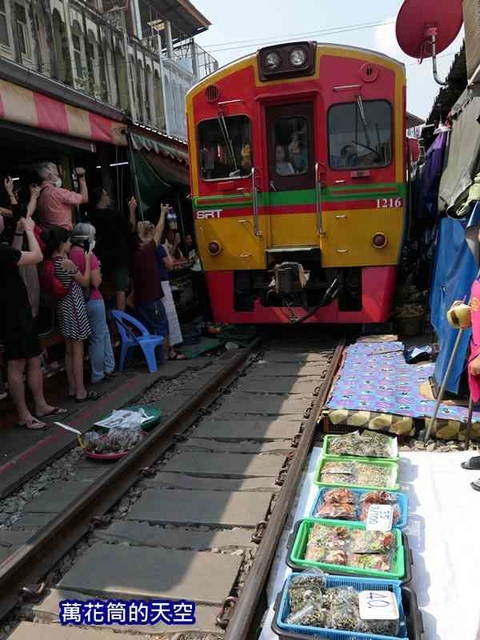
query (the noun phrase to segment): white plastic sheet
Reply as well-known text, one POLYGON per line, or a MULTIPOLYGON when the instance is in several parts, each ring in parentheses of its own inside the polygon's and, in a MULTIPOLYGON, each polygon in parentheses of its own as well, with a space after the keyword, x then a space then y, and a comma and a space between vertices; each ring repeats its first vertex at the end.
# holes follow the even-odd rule
MULTIPOLYGON (((480 476, 480 471, 467 471, 461 468, 460 463, 472 455, 464 452, 442 453, 411 452, 401 455, 401 488, 409 497, 409 524, 406 531, 414 559, 412 588, 416 591, 425 627, 424 640, 480 640, 480 591, 478 587, 477 572, 480 565, 480 544, 475 537, 480 529, 480 493, 471 489, 470 482, 480 476)), ((270 608, 265 617, 263 628, 258 640, 278 640, 271 628, 274 601, 290 571, 285 562, 287 540, 295 521, 308 516, 319 488, 313 484, 313 475, 322 449, 315 448, 310 457, 308 468, 281 540, 267 589, 267 595, 270 608)))

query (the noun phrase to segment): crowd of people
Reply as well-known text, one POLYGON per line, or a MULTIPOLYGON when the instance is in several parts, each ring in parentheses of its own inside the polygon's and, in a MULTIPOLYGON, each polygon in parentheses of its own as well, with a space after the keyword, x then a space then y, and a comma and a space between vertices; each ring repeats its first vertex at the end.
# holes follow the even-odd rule
MULTIPOLYGON (((166 223, 171 206, 161 203, 157 224, 137 220, 137 203, 133 197, 128 204, 128 218, 117 208, 106 190, 99 188, 89 193, 85 169, 77 168, 78 191, 63 188, 63 169, 50 161, 35 167, 36 181, 24 190, 9 177, 4 180, 6 200, 0 208, 0 267, 4 275, 0 295, 0 340, 7 365, 9 390, 18 414, 18 426, 34 430, 46 428, 45 417, 63 415, 66 409, 49 404, 44 397, 41 352, 37 323, 41 294, 47 296, 55 306, 59 332, 65 341, 65 366, 69 396, 78 403, 98 399, 99 393, 86 387, 84 377, 84 347, 88 344, 91 386, 116 375, 112 331, 104 298, 108 296, 118 310, 125 311, 129 301, 136 315, 150 332, 163 337, 165 357, 172 360, 185 358, 177 349, 183 340, 169 279, 169 273, 177 260, 184 260, 179 233, 166 223), (88 213, 76 225, 73 207, 88 203, 88 213), (25 378, 32 395, 34 405, 29 409, 26 401, 25 378)), ((184 243, 193 270, 201 269, 192 239, 189 235, 184 243)))

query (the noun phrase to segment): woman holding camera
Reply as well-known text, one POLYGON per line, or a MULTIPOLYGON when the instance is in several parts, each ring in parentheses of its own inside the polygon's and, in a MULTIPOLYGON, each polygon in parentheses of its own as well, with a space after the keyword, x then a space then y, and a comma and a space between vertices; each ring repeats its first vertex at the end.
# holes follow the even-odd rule
POLYGON ((41 236, 45 244, 44 256, 54 262, 54 275, 61 283, 67 292, 64 296, 57 301, 57 311, 60 333, 64 337, 66 346, 65 362, 68 384, 68 395, 80 402, 98 399, 99 394, 93 391, 87 392, 84 385, 83 372, 84 341, 91 335, 91 329, 82 288, 90 286, 91 262, 92 253, 90 249, 85 255, 85 270, 83 275, 68 255, 72 245, 70 238, 71 232, 61 227, 52 227, 41 236))
POLYGON ((86 271, 87 257, 90 253, 90 281, 88 285, 84 285, 87 311, 91 329, 91 334, 89 340, 89 354, 91 377, 91 383, 96 384, 107 378, 114 377, 115 362, 111 339, 107 323, 105 303, 99 290, 102 280, 99 261, 94 253, 92 253, 95 243, 96 229, 89 223, 79 223, 74 228, 72 236, 73 245, 69 253, 69 257, 83 275, 86 271))

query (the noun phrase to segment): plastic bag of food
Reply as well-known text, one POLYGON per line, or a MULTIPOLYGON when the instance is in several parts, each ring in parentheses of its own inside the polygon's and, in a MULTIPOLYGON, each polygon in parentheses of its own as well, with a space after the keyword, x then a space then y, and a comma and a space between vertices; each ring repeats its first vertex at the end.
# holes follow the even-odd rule
POLYGON ((399 637, 400 631, 400 625, 399 620, 364 620, 360 619, 356 630, 361 633, 366 633, 378 635, 399 637))
POLYGON ((327 484, 349 484, 353 485, 356 484, 354 476, 349 474, 331 474, 322 472, 320 476, 320 482, 327 484))
POLYGON ((393 504, 397 503, 398 499, 395 494, 385 491, 373 491, 366 493, 361 496, 361 502, 371 504, 393 504))
POLYGON ((358 607, 358 592, 351 587, 336 587, 328 589, 325 595, 325 604, 327 608, 327 614, 325 622, 327 628, 338 630, 355 631, 360 621, 358 607))
POLYGON ((294 612, 303 608, 309 603, 315 603, 323 605, 323 591, 326 586, 326 580, 323 572, 317 571, 313 575, 311 571, 308 573, 303 573, 294 575, 289 583, 288 592, 288 597, 291 611, 294 612))
POLYGON ((322 473, 335 474, 350 475, 354 475, 356 471, 356 463, 352 462, 347 463, 337 462, 326 462, 322 468, 322 473))
POLYGON ((357 497, 351 490, 344 488, 346 489, 334 489, 325 491, 322 497, 323 503, 328 504, 345 504, 343 503, 353 504, 353 505, 357 503, 357 497))
POLYGON ((287 616, 286 623, 292 625, 297 625, 319 627, 325 627, 326 612, 321 603, 310 602, 302 608, 296 611, 293 611, 287 616))
POLYGON ((330 519, 351 520, 355 520, 357 516, 357 511, 356 506, 348 503, 332 504, 327 503, 319 506, 316 510, 315 517, 330 519))
POLYGON ((395 542, 395 538, 391 531, 387 532, 379 531, 353 530, 350 535, 349 544, 349 549, 350 553, 384 553, 392 549, 395 542))
POLYGON ((392 486, 391 472, 390 468, 364 463, 358 463, 357 485, 363 486, 384 487, 388 488, 392 486))
POLYGON ((348 566, 363 569, 388 572, 391 568, 391 560, 389 555, 383 554, 358 554, 350 553, 348 555, 347 562, 348 566))

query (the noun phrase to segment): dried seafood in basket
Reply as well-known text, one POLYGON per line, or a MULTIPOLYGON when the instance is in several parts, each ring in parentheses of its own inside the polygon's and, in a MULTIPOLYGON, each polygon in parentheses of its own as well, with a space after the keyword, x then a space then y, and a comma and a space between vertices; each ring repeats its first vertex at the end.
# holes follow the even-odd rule
POLYGON ((326 503, 318 507, 315 514, 315 517, 320 518, 344 520, 356 520, 357 516, 357 509, 355 505, 347 503, 331 504, 326 503))
POLYGON ((391 470, 388 468, 367 463, 358 463, 358 467, 357 484, 360 486, 388 487, 392 485, 391 470))
POLYGON ((362 569, 388 572, 391 568, 391 561, 389 555, 383 554, 352 554, 348 554, 347 562, 348 566, 362 569))
POLYGON ((326 504, 346 504, 344 503, 352 504, 356 504, 357 500, 356 496, 353 492, 348 489, 340 488, 342 489, 335 489, 329 490, 324 492, 323 497, 323 502, 326 504))
POLYGON ((87 451, 97 454, 109 454, 129 451, 139 443, 143 438, 143 433, 138 431, 121 429, 112 429, 106 434, 100 434, 94 431, 87 433, 84 437, 84 446, 87 451))
POLYGON ((349 462, 345 463, 341 462, 326 462, 323 466, 322 472, 333 475, 339 474, 342 475, 354 475, 356 471, 356 462, 349 462))
POLYGON ((301 609, 290 613, 286 620, 287 623, 293 625, 297 625, 319 627, 325 627, 326 613, 321 603, 311 602, 301 609))
POLYGON ((297 611, 305 607, 307 603, 315 602, 323 605, 323 591, 326 587, 326 581, 323 574, 317 576, 297 574, 293 577, 289 585, 288 594, 291 611, 297 611))
POLYGON ((384 491, 371 491, 361 496, 361 502, 371 504, 388 504, 392 505, 397 503, 398 497, 393 493, 388 492, 384 491))
POLYGON ((288 590, 288 600, 290 607, 290 612, 285 620, 286 624, 372 634, 398 636, 400 628, 399 620, 362 620, 360 616, 359 601, 359 591, 351 586, 328 587, 323 575, 299 574, 292 577, 288 590))
POLYGON ((374 531, 367 531, 359 529, 350 532, 349 541, 349 551, 354 554, 363 553, 369 554, 374 553, 385 553, 393 548, 395 541, 394 535, 390 532, 374 531))
POLYGON ((394 444, 394 438, 386 435, 367 431, 361 434, 357 432, 354 433, 331 437, 328 452, 329 455, 349 455, 359 457, 393 458, 395 453, 394 444))
POLYGON ((320 476, 320 482, 327 484, 355 484, 355 476, 348 474, 331 474, 322 472, 320 476))

